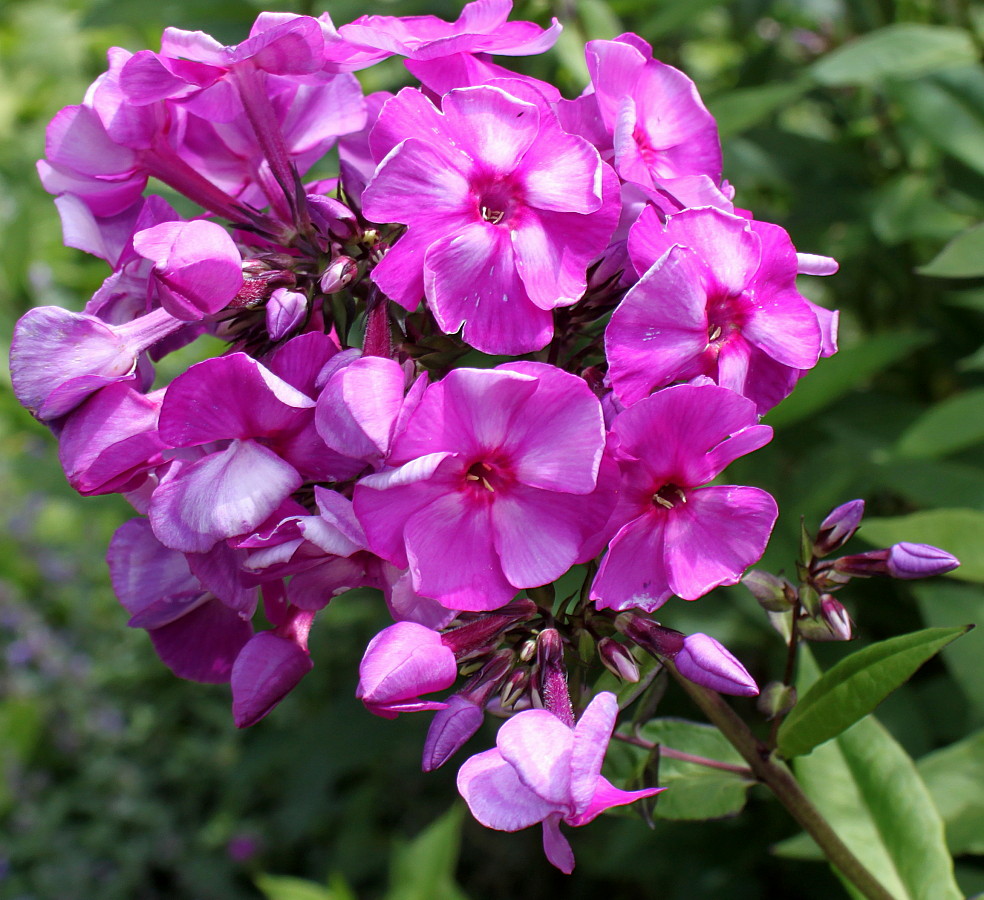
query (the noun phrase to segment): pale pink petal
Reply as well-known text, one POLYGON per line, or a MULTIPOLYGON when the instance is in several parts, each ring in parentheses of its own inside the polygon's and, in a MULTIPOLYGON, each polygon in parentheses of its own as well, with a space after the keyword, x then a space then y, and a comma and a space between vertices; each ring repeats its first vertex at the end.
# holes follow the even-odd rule
POLYGON ((571 766, 571 795, 574 807, 574 816, 580 816, 587 809, 595 793, 603 762, 618 714, 618 703, 615 695, 609 692, 601 692, 594 697, 582 714, 575 727, 571 766))
POLYGON ((555 807, 535 794, 520 781, 512 766, 504 760, 497 749, 492 749, 471 757, 462 765, 457 777, 457 787, 474 817, 485 827, 503 831, 518 831, 539 822, 555 811, 555 807))
POLYGON ((547 710, 534 709, 524 711, 512 717, 500 727, 496 741, 498 749, 502 756, 514 769, 521 782, 540 797, 562 811, 571 810, 571 759, 574 743, 574 731, 547 710))
POLYGON ((558 813, 544 819, 542 825, 543 846, 544 852, 549 862, 565 874, 571 874, 575 866, 575 861, 573 852, 567 839, 561 832, 559 827, 560 817, 558 813))

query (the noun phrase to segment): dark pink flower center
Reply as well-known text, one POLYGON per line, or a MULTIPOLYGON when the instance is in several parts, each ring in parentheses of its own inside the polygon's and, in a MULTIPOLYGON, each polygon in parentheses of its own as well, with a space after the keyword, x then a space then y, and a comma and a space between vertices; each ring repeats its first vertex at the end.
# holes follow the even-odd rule
POLYGON ((496 493, 500 493, 506 489, 514 482, 515 478, 509 468, 499 461, 489 460, 478 460, 471 465, 465 473, 464 482, 465 489, 470 490, 475 495, 491 499, 496 493))
POLYGON ((494 225, 508 226, 515 213, 525 202, 525 192, 521 183, 515 176, 496 173, 484 173, 472 179, 472 193, 476 200, 477 212, 481 219, 494 225))
POLYGON ((686 492, 680 487, 671 483, 664 485, 652 494, 652 503, 654 508, 659 509, 672 509, 687 502, 686 492))
POLYGON ((712 294, 708 299, 707 313, 708 331, 708 343, 714 345, 720 345, 727 342, 734 334, 741 331, 748 319, 748 314, 751 302, 744 292, 737 294, 726 294, 722 293, 716 296, 712 294))

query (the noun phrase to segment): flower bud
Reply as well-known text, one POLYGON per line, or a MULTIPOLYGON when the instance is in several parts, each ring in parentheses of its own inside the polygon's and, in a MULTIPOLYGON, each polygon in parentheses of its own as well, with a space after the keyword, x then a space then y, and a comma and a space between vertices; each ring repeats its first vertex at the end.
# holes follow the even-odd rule
POLYGON ((574 715, 567 684, 567 672, 564 660, 564 647, 562 638, 556 629, 550 628, 542 630, 537 638, 537 680, 535 686, 545 708, 570 727, 574 727, 574 715))
POLYGON ((648 618, 630 613, 623 613, 618 616, 615 622, 615 627, 630 640, 654 656, 673 657, 684 647, 685 637, 682 633, 662 626, 648 618))
POLYGON ((628 649, 622 644, 610 637, 604 637, 599 642, 597 648, 600 659, 607 669, 623 681, 634 683, 639 681, 640 674, 638 664, 628 649))
POLYGON ((503 710, 509 710, 516 706, 526 692, 528 686, 530 675, 529 671, 525 669, 516 669, 506 679, 500 691, 500 705, 503 710))
POLYGON ((266 306, 266 327, 271 340, 278 341, 294 330, 302 323, 307 312, 307 299, 304 294, 284 288, 278 288, 271 294, 266 306))
POLYGON ((841 505, 831 511, 821 524, 813 548, 815 557, 823 557, 843 546, 854 534, 857 530, 863 517, 865 505, 863 499, 856 499, 841 505))
POLYGON ((798 621, 797 626, 800 635, 805 639, 811 641, 843 641, 850 640, 852 636, 853 624, 844 606, 832 596, 827 594, 821 596, 819 614, 815 617, 805 616, 798 621))
POLYGON ((425 740, 422 759, 422 769, 426 772, 434 771, 441 766, 464 745, 479 728, 484 720, 483 710, 478 705, 459 695, 448 698, 446 708, 436 711, 425 740))
POLYGON ((706 634, 696 633, 685 638, 683 647, 673 660, 678 672, 690 681, 718 692, 741 696, 754 696, 759 693, 759 689, 750 675, 738 660, 720 643, 706 634))
POLYGON ((913 579, 941 575, 954 569, 960 565, 959 560, 944 550, 925 544, 902 542, 890 547, 887 562, 888 574, 895 578, 904 579, 913 579))
POLYGON ((322 275, 320 281, 320 286, 323 293, 332 294, 339 292, 355 279, 358 273, 358 266, 353 258, 346 256, 337 256, 330 263, 322 275))
POLYGON ((770 612, 784 612, 792 608, 796 601, 796 590, 789 581, 762 570, 752 569, 741 580, 742 584, 749 590, 763 608, 770 612))
POLYGON ((795 687, 774 680, 764 687, 756 703, 758 710, 770 720, 786 714, 794 707, 797 700, 797 693, 795 687))

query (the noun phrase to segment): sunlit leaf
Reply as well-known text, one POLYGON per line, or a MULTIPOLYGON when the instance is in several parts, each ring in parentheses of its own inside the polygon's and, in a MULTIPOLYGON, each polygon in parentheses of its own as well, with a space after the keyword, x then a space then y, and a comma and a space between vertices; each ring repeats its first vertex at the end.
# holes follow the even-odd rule
POLYGON ((457 803, 406 845, 397 849, 392 858, 390 885, 385 900, 466 900, 465 896, 454 880, 454 873, 458 858, 461 827, 464 815, 464 805, 457 803))
POLYGON ((918 760, 919 773, 928 787, 945 822, 948 846, 953 854, 965 853, 984 854, 984 730, 918 760))
POLYGON ((821 676, 799 700, 797 704, 783 722, 778 733, 778 750, 788 758, 805 754, 839 734, 873 710, 885 697, 902 684, 924 663, 950 642, 966 633, 966 627, 928 629, 875 643, 846 657, 821 676))
MULTIPOLYGON (((909 426, 900 439, 896 448, 899 454, 910 457, 936 457, 946 455, 984 441, 984 387, 957 394, 936 404, 909 426)), ((984 244, 982 244, 982 257, 984 257, 984 244)))
POLYGON ((967 278, 984 276, 984 224, 979 224, 962 232, 955 237, 928 263, 916 269, 921 275, 951 278, 967 278))

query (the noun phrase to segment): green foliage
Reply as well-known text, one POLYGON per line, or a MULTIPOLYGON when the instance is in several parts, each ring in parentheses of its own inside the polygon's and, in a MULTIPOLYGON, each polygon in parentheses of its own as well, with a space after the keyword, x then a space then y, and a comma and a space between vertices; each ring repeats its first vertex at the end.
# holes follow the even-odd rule
POLYGON ((812 684, 783 722, 778 733, 778 751, 787 758, 808 754, 815 748, 839 734, 868 714, 891 693, 911 677, 919 667, 948 644, 967 632, 969 627, 933 628, 892 638, 866 647, 843 659, 812 684))
MULTIPOLYGON (((795 759, 795 773, 805 792, 861 861, 897 900, 941 900, 963 896, 954 879, 952 860, 947 850, 942 819, 911 758, 874 717, 868 716, 809 755, 795 759)), ((800 687, 805 687, 819 673, 807 653, 801 660, 800 687)))
POLYGON ((918 268, 918 272, 923 275, 948 278, 975 278, 984 276, 984 225, 977 225, 957 234, 929 263, 918 268))
POLYGON ((968 738, 921 758, 918 762, 918 770, 945 822, 948 847, 953 854, 973 853, 984 856, 984 732, 977 732, 968 738))

